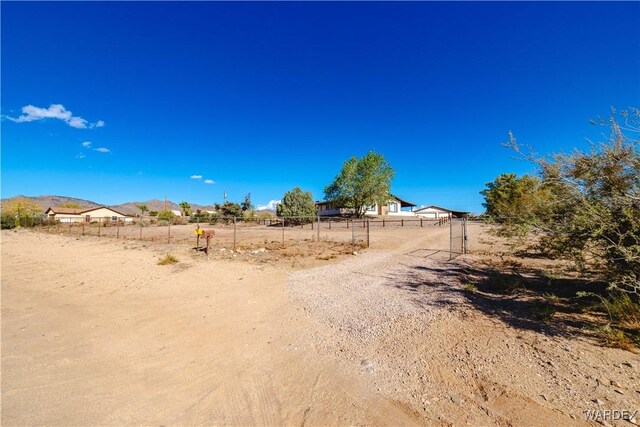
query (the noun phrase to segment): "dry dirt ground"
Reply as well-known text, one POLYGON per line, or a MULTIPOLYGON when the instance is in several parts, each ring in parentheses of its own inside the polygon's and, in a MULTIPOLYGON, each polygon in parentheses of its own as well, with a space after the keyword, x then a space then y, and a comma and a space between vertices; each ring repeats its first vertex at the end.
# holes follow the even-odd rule
MULTIPOLYGON (((484 268, 496 259, 498 243, 487 237, 482 225, 470 226, 471 254, 450 261, 442 250, 448 247, 448 227, 372 230, 372 247, 353 254, 350 245, 306 240, 302 235, 282 249, 276 239, 260 238, 237 253, 216 244, 209 258, 185 244, 167 244, 19 231, 2 233, 1 370, 2 425, 561 425, 591 425, 582 411, 600 409, 634 412, 640 407, 640 355, 603 346, 568 312, 546 322, 536 322, 520 314, 528 309, 511 293, 500 299, 480 286, 474 293, 464 289, 470 280, 481 284, 484 268), (166 252, 177 256, 178 264, 157 265, 166 252)), ((632 425, 640 416, 630 421, 601 421, 613 425, 632 425)))

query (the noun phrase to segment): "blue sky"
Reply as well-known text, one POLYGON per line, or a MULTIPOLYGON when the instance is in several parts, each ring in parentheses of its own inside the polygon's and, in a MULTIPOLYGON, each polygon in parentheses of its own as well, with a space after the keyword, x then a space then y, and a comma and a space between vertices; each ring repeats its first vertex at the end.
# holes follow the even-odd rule
POLYGON ((312 192, 315 199, 322 199, 324 186, 331 182, 346 159, 373 149, 385 155, 396 171, 392 192, 419 205, 437 205, 480 212, 484 184, 504 172, 526 173, 533 169, 501 146, 510 131, 541 154, 587 147, 586 138, 598 140, 603 129, 588 125, 588 119, 608 114, 610 107, 640 106, 640 3, 475 3, 366 3, 91 2, 39 3, 2 2, 2 196, 54 194, 84 198, 107 204, 164 197, 204 204, 222 201, 224 191, 237 202, 249 191, 255 204, 265 204, 296 185, 312 192))

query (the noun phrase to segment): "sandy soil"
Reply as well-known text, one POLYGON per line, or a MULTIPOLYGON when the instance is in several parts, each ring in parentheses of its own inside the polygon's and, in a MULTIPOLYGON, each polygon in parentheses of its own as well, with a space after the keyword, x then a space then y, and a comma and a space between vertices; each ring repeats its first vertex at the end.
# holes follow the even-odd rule
MULTIPOLYGON (((483 308, 461 290, 461 276, 450 274, 477 264, 479 259, 467 255, 450 262, 441 250, 449 246, 446 226, 421 230, 395 229, 377 230, 371 248, 351 256, 351 246, 296 238, 283 250, 263 236, 256 236, 254 245, 234 254, 220 242, 210 257, 192 250, 189 244, 168 244, 28 232, 2 232, 2 425, 169 425, 292 425, 559 425, 586 424, 583 409, 637 410, 640 397, 640 356, 629 352, 599 347, 591 337, 551 333, 544 328, 525 328, 483 308), (164 266, 156 263, 165 253, 173 253, 180 262, 164 266), (252 252, 261 244, 265 251, 252 252)), ((491 244, 472 239, 471 250, 490 252, 491 244)), ((614 425, 631 425, 625 421, 609 421, 614 425)), ((483 235, 478 227, 471 236, 483 235)))

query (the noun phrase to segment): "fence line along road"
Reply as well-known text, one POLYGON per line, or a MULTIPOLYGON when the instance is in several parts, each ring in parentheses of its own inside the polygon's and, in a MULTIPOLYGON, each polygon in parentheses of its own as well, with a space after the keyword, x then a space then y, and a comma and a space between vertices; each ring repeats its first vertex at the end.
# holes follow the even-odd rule
POLYGON ((189 218, 178 218, 175 223, 159 220, 153 217, 138 217, 131 221, 113 220, 109 218, 101 218, 88 222, 82 218, 76 221, 63 222, 42 217, 36 217, 17 219, 17 224, 27 227, 34 227, 50 233, 78 235, 170 243, 193 243, 196 237, 194 233, 196 227, 205 228, 217 228, 215 242, 224 242, 235 250, 239 245, 254 244, 261 242, 278 242, 282 245, 286 245, 287 241, 333 241, 368 247, 371 243, 371 228, 389 228, 412 227, 418 229, 446 225, 450 230, 450 256, 466 252, 466 238, 462 238, 457 231, 455 237, 448 218, 433 219, 427 218, 352 218, 309 216, 297 216, 262 218, 254 218, 223 216, 208 218, 193 216, 189 218))

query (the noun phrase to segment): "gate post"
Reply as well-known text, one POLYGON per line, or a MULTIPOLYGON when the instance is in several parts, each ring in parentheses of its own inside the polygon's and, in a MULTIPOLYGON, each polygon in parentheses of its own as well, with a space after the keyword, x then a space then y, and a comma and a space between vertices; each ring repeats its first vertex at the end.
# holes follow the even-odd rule
POLYGON ((452 241, 453 235, 453 223, 454 222, 450 221, 450 225, 449 229, 450 233, 450 256, 449 260, 452 260, 453 258, 453 239, 452 241))
POLYGON ((370 247, 370 221, 371 220, 367 219, 366 224, 367 242, 367 248, 370 247))

